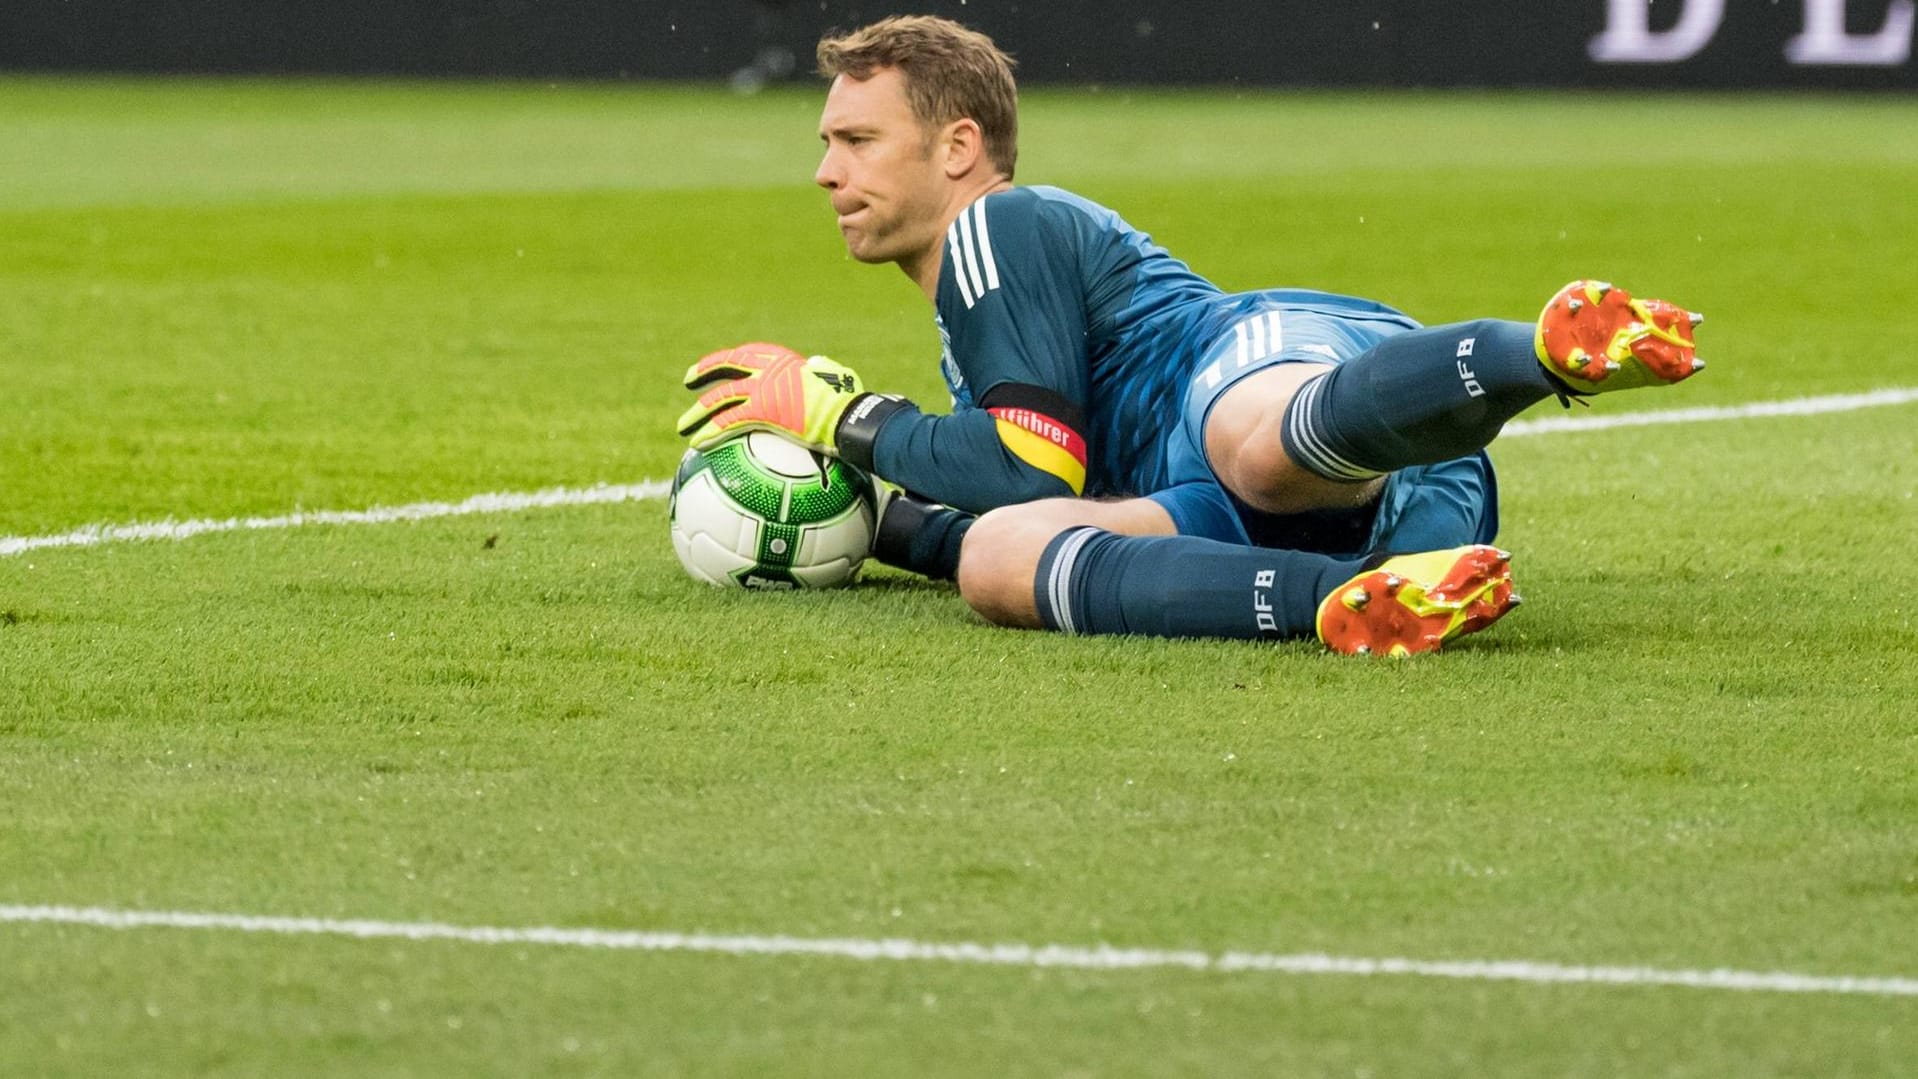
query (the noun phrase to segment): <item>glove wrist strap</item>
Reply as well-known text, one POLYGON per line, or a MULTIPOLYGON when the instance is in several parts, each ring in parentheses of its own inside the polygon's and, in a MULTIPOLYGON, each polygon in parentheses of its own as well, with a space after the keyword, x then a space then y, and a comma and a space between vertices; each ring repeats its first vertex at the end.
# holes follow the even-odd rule
POLYGON ((896 414, 916 407, 909 401, 894 395, 863 393, 852 399, 835 427, 834 442, 841 459, 865 472, 873 472, 875 446, 880 429, 896 414))

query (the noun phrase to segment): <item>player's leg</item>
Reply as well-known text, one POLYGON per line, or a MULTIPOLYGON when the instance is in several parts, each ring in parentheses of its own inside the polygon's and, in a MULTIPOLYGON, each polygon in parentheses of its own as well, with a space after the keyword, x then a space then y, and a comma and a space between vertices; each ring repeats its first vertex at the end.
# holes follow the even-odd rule
POLYGON ((1222 483, 1251 506, 1269 514, 1289 514, 1365 504, 1378 495, 1383 479, 1378 475, 1353 479, 1321 475, 1293 458, 1281 436, 1288 406, 1302 387, 1333 371, 1335 365, 1309 362, 1280 363, 1246 376, 1226 390, 1211 410, 1204 427, 1206 459, 1222 483))
POLYGON ((997 509, 981 517, 965 537, 958 577, 961 593, 975 610, 996 624, 1079 633, 1131 634, 1170 637, 1289 638, 1315 635, 1338 652, 1405 655, 1435 649, 1446 641, 1489 625, 1519 602, 1512 590, 1508 555, 1491 547, 1473 546, 1416 555, 1348 560, 1308 552, 1252 547, 1197 536, 1164 534, 1172 520, 1162 507, 1146 499, 1104 504, 1058 500, 997 509), (1124 527, 1154 530, 1150 534, 1126 535, 1082 521, 1090 515, 1124 527))
POLYGON ((1041 556, 1050 540, 1074 526, 1091 526, 1110 533, 1149 536, 1172 535, 1176 530, 1171 516, 1158 503, 1145 499, 1106 501, 1059 498, 994 509, 978 518, 966 533, 958 565, 957 581, 962 596, 974 610, 998 625, 1039 629, 1042 624, 1034 600, 1033 584, 1041 556))
POLYGON ((1534 327, 1517 321, 1483 320, 1395 333, 1336 366, 1280 364, 1237 382, 1214 406, 1204 433, 1208 457, 1224 485, 1249 504, 1270 514, 1336 504, 1339 490, 1362 492, 1382 476, 1399 468, 1453 459, 1482 449, 1520 411, 1561 391, 1533 354, 1534 327))
POLYGON ((1609 387, 1674 382, 1699 369, 1688 334, 1698 319, 1667 303, 1633 301, 1619 289, 1578 281, 1559 291, 1535 324, 1489 319, 1397 333, 1332 367, 1283 364, 1254 372, 1228 387, 1212 407, 1205 426, 1205 452, 1216 475, 1243 501, 1268 513, 1288 513, 1333 503, 1341 484, 1363 494, 1363 485, 1399 468, 1454 459, 1485 447, 1518 412, 1549 396, 1595 392, 1609 387))

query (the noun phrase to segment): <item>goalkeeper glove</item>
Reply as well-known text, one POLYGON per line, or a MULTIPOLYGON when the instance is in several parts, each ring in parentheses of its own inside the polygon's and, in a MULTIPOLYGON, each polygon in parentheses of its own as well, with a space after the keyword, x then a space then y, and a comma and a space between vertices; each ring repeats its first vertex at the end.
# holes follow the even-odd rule
POLYGON ((850 369, 823 356, 805 357, 786 347, 765 343, 750 343, 704 356, 688 370, 684 382, 689 389, 707 389, 679 418, 676 429, 697 449, 704 449, 727 437, 753 430, 766 430, 786 436, 818 452, 844 457, 860 468, 871 470, 872 444, 879 426, 897 410, 910 406, 901 399, 864 392, 859 376, 850 369))

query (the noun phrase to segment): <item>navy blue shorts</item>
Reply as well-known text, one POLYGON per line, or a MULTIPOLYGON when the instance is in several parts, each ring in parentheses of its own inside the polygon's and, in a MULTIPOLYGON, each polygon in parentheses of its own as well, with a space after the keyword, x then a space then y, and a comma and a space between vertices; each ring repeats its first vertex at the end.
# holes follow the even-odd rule
POLYGON ((1168 459, 1170 486, 1149 496, 1167 510, 1181 534, 1198 535, 1234 543, 1355 555, 1379 551, 1407 552, 1492 542, 1498 527, 1496 479, 1489 457, 1483 452, 1435 464, 1404 468, 1389 474, 1377 503, 1360 508, 1284 516, 1265 514, 1244 504, 1222 486, 1205 456, 1203 433, 1211 411, 1227 390, 1248 375, 1287 362, 1339 363, 1363 353, 1385 338, 1419 327, 1411 318, 1386 308, 1365 312, 1335 311, 1299 304, 1300 292, 1249 293, 1239 320, 1207 350, 1188 386, 1181 421, 1173 433, 1168 459))

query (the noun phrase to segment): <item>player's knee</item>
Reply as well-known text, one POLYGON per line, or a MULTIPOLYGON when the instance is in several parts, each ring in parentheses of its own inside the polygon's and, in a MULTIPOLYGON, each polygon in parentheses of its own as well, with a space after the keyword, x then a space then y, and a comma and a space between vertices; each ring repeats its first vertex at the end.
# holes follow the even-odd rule
POLYGON ((1207 423, 1205 446, 1209 462, 1220 483, 1251 508, 1267 514, 1287 514, 1361 504, 1377 495, 1382 479, 1353 482, 1322 477, 1295 460, 1285 445, 1284 430, 1287 413, 1302 386, 1331 369, 1321 364, 1289 363, 1250 376, 1220 399, 1207 423))
POLYGON ((1293 512, 1310 504, 1316 485, 1286 451, 1280 434, 1286 411, 1300 387, 1329 368, 1319 364, 1291 363, 1276 366, 1243 379, 1222 396, 1207 419, 1204 443, 1208 462, 1221 483, 1250 506, 1269 513, 1293 512))
POLYGON ((1027 506, 1012 506, 992 510, 975 520, 962 542, 957 578, 960 594, 974 611, 993 623, 1006 626, 1033 627, 1040 625, 1032 590, 1038 562, 1053 529, 1046 526, 1043 516, 1027 506))
MULTIPOLYGON (((1214 464, 1225 486, 1249 505, 1265 512, 1288 512, 1303 478, 1277 437, 1248 437, 1229 444, 1214 464)), ((1258 432, 1270 436, 1271 432, 1258 432)))
POLYGON ((1347 493, 1340 487, 1307 471, 1289 455, 1278 432, 1277 423, 1257 427, 1238 439, 1221 439, 1214 450, 1212 465, 1222 484, 1249 507, 1267 514, 1291 514, 1344 501, 1347 493))

